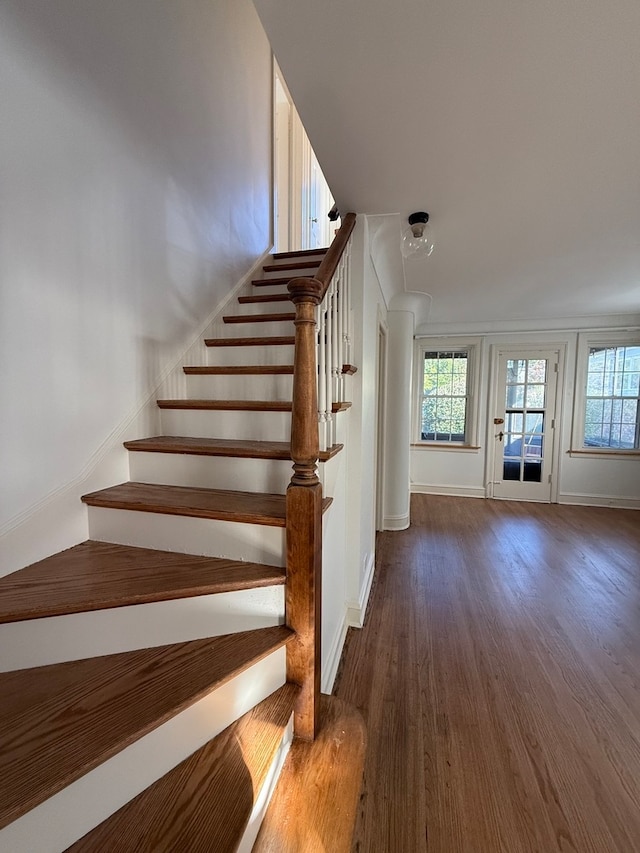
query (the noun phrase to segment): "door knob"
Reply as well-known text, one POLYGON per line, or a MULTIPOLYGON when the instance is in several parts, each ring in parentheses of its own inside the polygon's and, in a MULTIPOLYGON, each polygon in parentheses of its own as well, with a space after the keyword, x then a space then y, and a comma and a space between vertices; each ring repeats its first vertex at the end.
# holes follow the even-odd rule
POLYGON ((500 431, 497 435, 496 437, 501 441, 503 440, 504 435, 503 431, 500 431))

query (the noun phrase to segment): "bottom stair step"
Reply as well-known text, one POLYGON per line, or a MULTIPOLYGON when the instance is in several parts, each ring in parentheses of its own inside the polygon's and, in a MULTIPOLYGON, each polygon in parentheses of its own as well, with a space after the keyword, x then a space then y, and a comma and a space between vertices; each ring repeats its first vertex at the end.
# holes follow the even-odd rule
POLYGON ((175 851, 233 853, 238 847, 273 766, 277 760, 299 690, 294 684, 286 684, 270 696, 68 849, 67 853, 101 853, 112 850, 121 853, 171 853, 175 851))
POLYGON ((286 628, 276 627, 207 639, 0 674, 0 829, 167 721, 288 643, 294 634, 286 628))

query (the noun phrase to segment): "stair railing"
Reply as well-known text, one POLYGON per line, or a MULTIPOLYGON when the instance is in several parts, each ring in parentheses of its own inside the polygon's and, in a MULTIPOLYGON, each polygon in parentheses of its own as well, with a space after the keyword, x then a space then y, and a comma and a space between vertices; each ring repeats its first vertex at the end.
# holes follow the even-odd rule
POLYGON ((301 690, 294 717, 294 730, 297 737, 313 741, 319 728, 321 640, 322 536, 322 487, 317 475, 317 465, 320 448, 327 449, 335 440, 334 403, 343 402, 343 365, 349 362, 350 350, 349 242, 356 220, 356 214, 348 213, 314 278, 295 278, 289 282, 288 289, 296 310, 291 439, 293 474, 286 496, 287 583, 286 590, 286 623, 297 635, 287 646, 287 679, 299 685, 301 690))

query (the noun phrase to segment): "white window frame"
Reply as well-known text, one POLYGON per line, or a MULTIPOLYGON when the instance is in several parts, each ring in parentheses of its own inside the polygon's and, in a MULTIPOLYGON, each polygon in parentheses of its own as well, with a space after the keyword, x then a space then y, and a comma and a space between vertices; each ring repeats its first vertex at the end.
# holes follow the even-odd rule
POLYGON ((613 347, 635 345, 640 346, 640 330, 634 331, 587 332, 579 333, 578 340, 576 362, 576 376, 574 394, 573 424, 570 455, 594 457, 626 456, 633 457, 640 457, 640 449, 630 449, 599 447, 588 447, 584 445, 587 389, 588 359, 590 348, 595 347, 613 347))
POLYGON ((443 337, 425 338, 416 338, 414 357, 414 386, 415 390, 413 402, 413 447, 442 450, 479 450, 478 439, 479 416, 478 409, 480 374, 482 347, 482 338, 443 337), (464 442, 426 440, 422 439, 421 420, 423 389, 424 353, 433 351, 450 352, 467 352, 467 406, 464 442))

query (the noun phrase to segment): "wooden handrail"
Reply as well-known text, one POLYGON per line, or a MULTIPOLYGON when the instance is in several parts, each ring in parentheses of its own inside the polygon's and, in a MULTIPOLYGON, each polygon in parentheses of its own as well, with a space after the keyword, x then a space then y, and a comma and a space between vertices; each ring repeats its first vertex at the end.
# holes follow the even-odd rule
POLYGON ((287 647, 287 680, 300 685, 301 689, 294 716, 294 733, 303 740, 313 740, 318 732, 319 722, 321 647, 322 524, 322 486, 317 475, 317 463, 319 455, 317 371, 316 358, 316 309, 324 298, 355 225, 355 214, 349 213, 345 218, 315 277, 292 279, 287 286, 296 309, 293 391, 291 433, 291 455, 293 462, 293 475, 287 490, 286 503, 287 576, 285 614, 286 624, 295 631, 296 637, 287 647))
POLYGON ((332 243, 325 255, 314 278, 322 284, 323 288, 320 297, 320 302, 324 297, 328 287, 340 261, 356 222, 356 214, 351 212, 346 214, 341 226, 338 230, 332 243))

